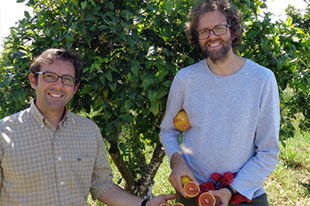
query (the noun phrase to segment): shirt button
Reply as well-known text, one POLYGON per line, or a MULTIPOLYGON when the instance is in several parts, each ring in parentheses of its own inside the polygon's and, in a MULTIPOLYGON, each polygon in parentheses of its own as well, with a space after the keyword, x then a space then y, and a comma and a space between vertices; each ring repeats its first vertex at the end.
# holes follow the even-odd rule
POLYGON ((64 185, 64 181, 61 181, 60 184, 61 185, 63 186, 64 185))
POLYGON ((60 161, 63 159, 59 156, 58 159, 60 161))

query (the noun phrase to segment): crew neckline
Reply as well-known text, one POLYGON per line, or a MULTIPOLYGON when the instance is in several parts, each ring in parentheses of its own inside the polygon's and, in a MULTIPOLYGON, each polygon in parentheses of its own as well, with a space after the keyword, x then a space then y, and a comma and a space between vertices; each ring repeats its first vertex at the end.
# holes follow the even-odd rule
POLYGON ((249 59, 245 58, 245 62, 244 63, 238 71, 232 74, 228 75, 219 75, 213 72, 209 66, 206 60, 207 59, 202 60, 206 69, 213 77, 220 78, 231 78, 237 76, 244 71, 247 64, 248 64, 248 60, 249 59))

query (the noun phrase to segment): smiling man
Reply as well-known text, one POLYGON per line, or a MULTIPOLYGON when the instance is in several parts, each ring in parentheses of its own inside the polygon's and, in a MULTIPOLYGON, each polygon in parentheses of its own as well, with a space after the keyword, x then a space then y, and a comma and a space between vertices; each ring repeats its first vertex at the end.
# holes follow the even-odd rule
POLYGON ((148 201, 130 194, 112 182, 112 171, 106 157, 106 152, 104 143, 99 129, 93 121, 75 114, 67 110, 66 106, 76 92, 79 85, 82 72, 82 63, 79 55, 60 49, 48 49, 35 59, 30 68, 29 78, 31 86, 36 91, 36 97, 29 108, 0 120, 0 206, 87 206, 88 193, 90 192, 93 198, 112 206, 157 206, 177 196, 173 195, 160 195, 148 201))
POLYGON ((221 199, 221 206, 238 205, 264 206, 268 205, 267 197, 263 187, 265 179, 274 169, 278 161, 279 145, 279 125, 280 121, 278 89, 275 77, 272 71, 250 60, 237 55, 235 51, 241 40, 243 28, 234 5, 228 0, 208 0, 193 7, 189 17, 187 34, 190 42, 199 47, 204 55, 204 59, 195 64, 182 69, 176 74, 171 86, 167 103, 165 116, 161 125, 160 139, 171 162, 172 171, 169 180, 172 185, 181 195, 180 201, 187 206, 196 205, 195 198, 187 198, 182 186, 181 177, 186 175, 200 184, 215 181, 209 177, 214 173, 218 173, 222 175, 226 172, 231 172, 235 175, 232 183, 220 188, 221 182, 217 183, 217 189, 210 191, 221 199), (182 149, 179 148, 179 139, 181 132, 177 130, 173 122, 175 115, 181 110, 185 110, 192 128, 185 131, 182 141, 182 149))

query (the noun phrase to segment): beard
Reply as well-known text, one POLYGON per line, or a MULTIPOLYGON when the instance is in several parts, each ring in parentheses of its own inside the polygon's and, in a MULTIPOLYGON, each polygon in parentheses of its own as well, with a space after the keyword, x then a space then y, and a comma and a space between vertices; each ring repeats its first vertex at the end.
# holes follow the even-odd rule
POLYGON ((205 47, 201 47, 202 51, 206 58, 210 58, 213 63, 216 64, 220 62, 221 62, 225 61, 228 56, 228 53, 232 46, 232 41, 231 37, 228 41, 221 40, 222 44, 222 47, 218 50, 214 50, 212 51, 208 50, 208 45, 210 41, 209 41, 205 43, 205 47))

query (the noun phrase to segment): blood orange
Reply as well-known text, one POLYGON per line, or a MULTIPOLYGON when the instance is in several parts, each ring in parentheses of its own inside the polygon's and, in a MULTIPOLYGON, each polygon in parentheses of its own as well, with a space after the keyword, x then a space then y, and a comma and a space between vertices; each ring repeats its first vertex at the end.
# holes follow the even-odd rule
POLYGON ((176 203, 172 206, 185 206, 181 203, 176 203))
POLYGON ((179 130, 184 131, 190 128, 191 126, 189 122, 187 114, 184 110, 180 110, 177 114, 174 119, 174 123, 175 127, 179 130))
POLYGON ((195 182, 193 181, 189 181, 185 183, 183 187, 183 189, 185 193, 187 196, 188 197, 195 197, 199 194, 200 190, 200 189, 199 185, 195 182))
POLYGON ((205 192, 201 194, 200 195, 198 199, 198 205, 201 206, 215 206, 216 202, 216 199, 214 195, 208 192, 205 192))

